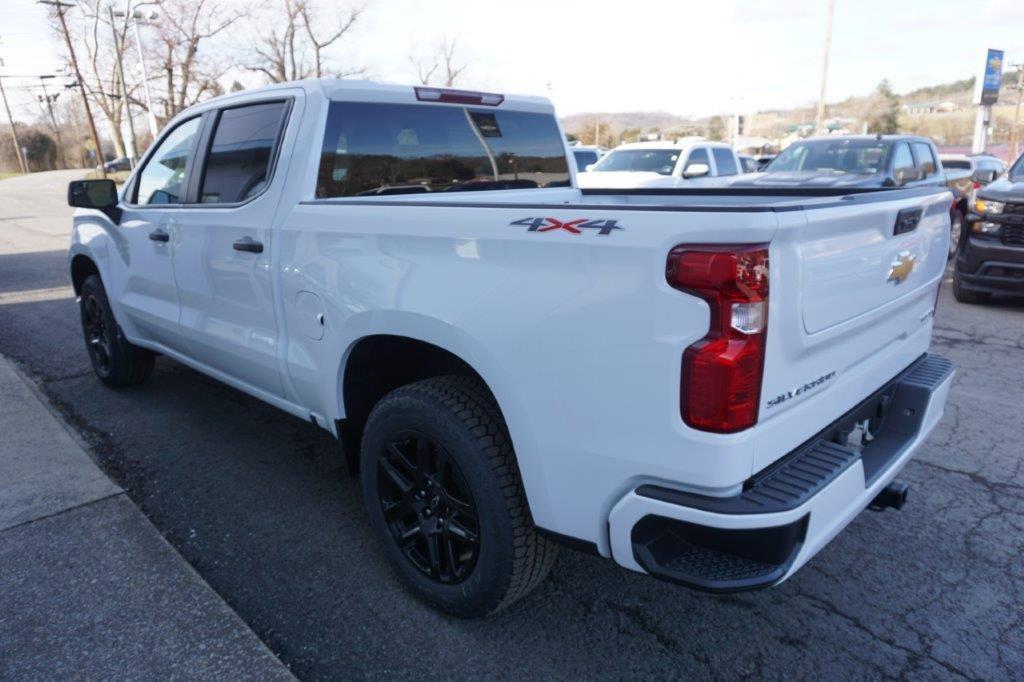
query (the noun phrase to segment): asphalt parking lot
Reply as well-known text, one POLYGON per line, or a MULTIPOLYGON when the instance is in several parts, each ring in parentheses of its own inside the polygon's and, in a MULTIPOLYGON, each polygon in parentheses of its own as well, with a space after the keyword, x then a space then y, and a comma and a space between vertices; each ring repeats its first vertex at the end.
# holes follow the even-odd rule
POLYGON ((196 570, 300 679, 394 676, 404 677, 710 677, 719 678, 897 677, 1018 679, 1024 667, 1024 479, 1021 416, 1024 399, 1024 299, 1000 299, 987 306, 959 305, 944 286, 936 321, 934 348, 959 367, 945 420, 900 478, 911 484, 910 501, 904 511, 866 512, 792 580, 772 590, 727 597, 694 593, 620 569, 610 561, 563 550, 549 580, 529 597, 495 618, 471 623, 447 618, 425 608, 399 587, 369 529, 357 483, 336 468, 337 446, 326 433, 162 357, 148 385, 114 392, 94 380, 82 343, 76 307, 66 274, 65 257, 70 211, 64 204, 67 171, 0 181, 0 352, 16 361, 91 445, 98 462, 196 570))

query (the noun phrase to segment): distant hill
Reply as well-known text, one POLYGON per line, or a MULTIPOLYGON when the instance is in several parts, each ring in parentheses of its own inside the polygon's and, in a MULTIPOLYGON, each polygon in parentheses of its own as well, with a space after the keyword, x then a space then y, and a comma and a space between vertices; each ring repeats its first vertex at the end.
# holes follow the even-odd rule
POLYGON ((633 112, 609 113, 581 113, 568 116, 562 118, 563 125, 567 130, 571 130, 588 126, 593 127, 595 120, 603 124, 620 129, 631 128, 644 128, 669 129, 686 124, 689 119, 663 111, 635 111, 633 112))
MULTIPOLYGON (((564 130, 587 144, 593 144, 595 122, 600 122, 601 146, 614 146, 620 142, 637 139, 641 133, 662 133, 666 138, 694 134, 705 135, 712 139, 723 139, 727 120, 724 116, 690 117, 662 111, 634 111, 615 113, 585 112, 562 117, 564 130)), ((898 95, 899 102, 912 115, 942 109, 946 118, 931 126, 930 115, 903 118, 904 126, 921 134, 929 134, 950 144, 969 136, 973 118, 971 100, 975 80, 973 77, 914 89, 898 95)), ((813 123, 815 112, 814 102, 805 102, 794 107, 751 112, 746 115, 745 134, 765 136, 770 139, 779 139, 798 127, 813 123)), ((826 116, 841 121, 842 127, 858 131, 871 110, 877 106, 877 93, 869 93, 828 103, 826 116)), ((1008 87, 1017 85, 1017 71, 1003 73, 1003 91, 999 103, 1005 107, 1016 100, 1016 94, 1008 87)))

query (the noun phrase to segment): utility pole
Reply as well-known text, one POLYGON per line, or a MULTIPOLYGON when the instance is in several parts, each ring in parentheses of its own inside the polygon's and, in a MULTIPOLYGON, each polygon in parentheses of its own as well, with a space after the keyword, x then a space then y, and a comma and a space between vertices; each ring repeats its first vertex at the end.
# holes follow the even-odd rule
POLYGON ((106 177, 102 150, 82 76, 79 69, 77 59, 71 41, 64 14, 64 8, 75 6, 60 0, 36 0, 40 4, 51 5, 55 7, 71 62, 74 73, 81 95, 93 143, 95 147, 99 170, 101 177, 106 177))
POLYGON ((57 140, 58 149, 62 166, 67 167, 65 153, 65 149, 61 137, 60 130, 53 111, 52 104, 59 95, 54 95, 51 97, 47 91, 45 84, 46 79, 54 78, 54 75, 40 75, 39 77, 43 93, 42 99, 45 101, 52 127, 57 140))
POLYGON ((831 43, 832 39, 834 12, 834 4, 835 0, 828 0, 825 39, 819 98, 816 117, 815 134, 824 134, 825 102, 831 43))
POLYGON ((1013 126, 1011 132, 1011 158, 1009 159, 1011 163, 1021 154, 1020 145, 1020 123, 1022 104, 1024 101, 1024 62, 1020 63, 1011 64, 1018 69, 1017 100, 1015 110, 1013 126))
MULTIPOLYGON (((136 5, 130 12, 129 16, 133 25, 135 40, 142 72, 142 81, 147 110, 147 120, 153 140, 157 137, 159 130, 153 103, 145 57, 142 45, 139 24, 144 23, 152 23, 159 15, 153 10, 148 15, 138 8, 151 3, 145 2, 136 5)), ((114 16, 125 16, 124 12, 116 10, 114 16)))
POLYGON ((0 77, 0 92, 9 122, 16 157, 22 172, 27 174, 29 171, 27 164, 27 160, 22 157, 22 150, 15 126, 14 122, 5 92, 3 88, 2 77, 0 77))
POLYGON ((124 74, 122 54, 122 48, 120 43, 115 20, 114 11, 112 6, 108 6, 109 15, 113 38, 122 96, 130 134, 131 142, 131 150, 129 156, 130 167, 134 168, 137 157, 137 142, 131 110, 128 92, 124 74))

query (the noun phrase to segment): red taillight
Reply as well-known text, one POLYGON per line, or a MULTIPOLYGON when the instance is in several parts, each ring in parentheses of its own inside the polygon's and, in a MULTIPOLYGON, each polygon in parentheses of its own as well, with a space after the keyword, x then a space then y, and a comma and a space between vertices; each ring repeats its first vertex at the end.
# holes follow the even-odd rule
POLYGON ((417 100, 426 101, 459 104, 470 104, 490 106, 499 106, 503 101, 505 96, 501 94, 428 87, 414 87, 417 100))
POLYGON ((768 246, 762 245, 679 246, 670 251, 666 275, 670 285, 705 300, 710 308, 709 333, 686 349, 683 356, 681 386, 681 415, 686 423, 696 429, 717 432, 734 432, 748 428, 757 422, 763 371, 768 310, 769 271, 768 246))

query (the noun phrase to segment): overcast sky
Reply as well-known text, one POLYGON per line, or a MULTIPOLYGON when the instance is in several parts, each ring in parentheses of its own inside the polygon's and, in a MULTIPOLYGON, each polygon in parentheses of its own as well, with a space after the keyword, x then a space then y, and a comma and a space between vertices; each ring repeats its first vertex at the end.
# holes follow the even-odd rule
MULTIPOLYGON (((412 47, 446 33, 458 38, 471 65, 465 86, 488 90, 550 95, 561 114, 595 111, 661 110, 684 115, 701 115, 807 104, 816 100, 820 74, 826 0, 727 0, 660 2, 649 0, 589 1, 538 0, 478 1, 462 0, 371 0, 345 55, 367 67, 376 80, 410 83, 414 80, 408 57, 412 47)), ((972 76, 977 70, 985 47, 1006 49, 1007 62, 1024 61, 1024 0, 837 0, 828 94, 829 101, 870 91, 882 78, 890 78, 898 92, 972 76)), ((53 70, 61 64, 63 47, 49 29, 43 7, 30 0, 0 0, 0 74, 27 75, 53 70)), ((35 115, 34 91, 18 88, 31 81, 4 78, 18 111, 35 115)), ((241 8, 247 0, 220 0, 241 8)), ((325 9, 339 3, 323 0, 325 9)))

